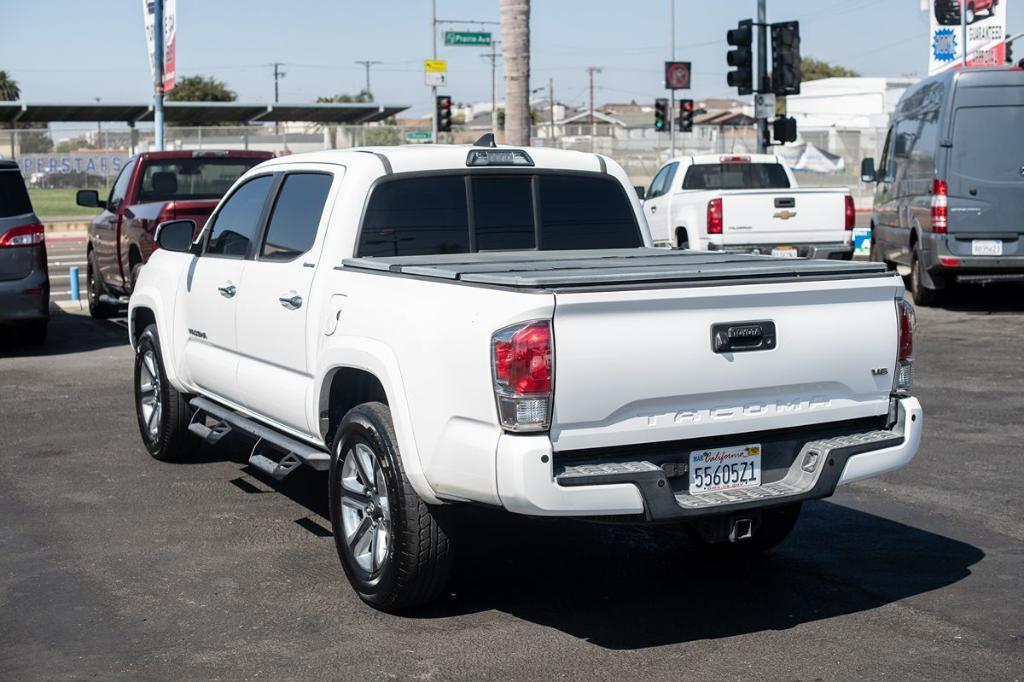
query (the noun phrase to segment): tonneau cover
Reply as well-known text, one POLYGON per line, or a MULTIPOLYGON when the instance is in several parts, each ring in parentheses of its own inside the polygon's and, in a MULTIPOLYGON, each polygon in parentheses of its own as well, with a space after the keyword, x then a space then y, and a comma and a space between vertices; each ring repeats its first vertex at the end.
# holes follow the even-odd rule
POLYGON ((726 252, 677 251, 664 249, 641 248, 601 250, 493 252, 441 255, 350 258, 343 261, 343 268, 383 272, 471 283, 520 288, 553 288, 669 282, 675 281, 701 283, 724 280, 824 278, 858 278, 884 275, 887 270, 885 264, 794 258, 778 258, 726 252))

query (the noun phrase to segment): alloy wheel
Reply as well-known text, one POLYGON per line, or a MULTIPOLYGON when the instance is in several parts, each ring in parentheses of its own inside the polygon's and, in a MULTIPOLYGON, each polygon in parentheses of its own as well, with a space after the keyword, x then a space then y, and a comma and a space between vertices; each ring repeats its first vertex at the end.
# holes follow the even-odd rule
POLYGON ((391 520, 386 479, 376 453, 365 443, 355 442, 345 454, 341 475, 341 491, 343 540, 356 564, 372 577, 380 573, 386 562, 390 548, 391 520))
POLYGON ((159 439, 162 415, 161 387, 160 375, 156 356, 152 350, 146 350, 143 354, 140 370, 138 398, 139 402, 139 409, 147 433, 152 441, 159 439))

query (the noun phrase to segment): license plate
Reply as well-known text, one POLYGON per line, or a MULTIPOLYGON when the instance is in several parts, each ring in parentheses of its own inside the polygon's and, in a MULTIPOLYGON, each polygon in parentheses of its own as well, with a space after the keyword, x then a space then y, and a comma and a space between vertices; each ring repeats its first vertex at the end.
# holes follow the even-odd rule
POLYGON ((759 444, 693 451, 689 454, 689 493, 696 494, 741 488, 756 487, 761 484, 761 458, 762 450, 759 444))
POLYGON ((1002 245, 1002 241, 998 240, 972 240, 972 255, 979 256, 1001 256, 1003 252, 1002 245))
POLYGON ((771 254, 773 257, 794 258, 798 257, 798 251, 795 247, 789 246, 782 246, 773 248, 771 254))

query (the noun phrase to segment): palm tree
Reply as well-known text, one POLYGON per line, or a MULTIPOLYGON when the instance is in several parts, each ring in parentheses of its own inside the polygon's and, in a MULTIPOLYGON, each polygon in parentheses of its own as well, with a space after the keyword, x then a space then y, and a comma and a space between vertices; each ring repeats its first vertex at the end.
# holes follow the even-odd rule
POLYGON ((20 88, 17 82, 4 70, 0 70, 0 101, 17 101, 20 97, 20 88))
POLYGON ((505 66, 506 123, 505 128, 507 145, 528 146, 530 139, 529 82, 530 45, 529 28, 530 0, 500 0, 503 57, 505 66))

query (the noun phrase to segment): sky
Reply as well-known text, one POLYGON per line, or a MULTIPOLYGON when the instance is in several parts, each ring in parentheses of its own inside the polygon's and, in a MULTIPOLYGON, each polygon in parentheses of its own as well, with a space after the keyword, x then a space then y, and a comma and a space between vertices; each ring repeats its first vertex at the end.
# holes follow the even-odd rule
MULTIPOLYGON (((422 72, 422 60, 431 56, 431 0, 177 0, 178 75, 210 75, 227 83, 246 102, 273 102, 272 62, 282 62, 281 102, 312 102, 317 96, 357 92, 365 86, 365 70, 355 60, 375 60, 370 81, 378 102, 411 106, 410 115, 428 115, 433 105, 422 72)), ((143 0, 0 0, 0 66, 20 83, 24 102, 148 101, 152 94, 143 26, 143 0)), ((531 88, 546 88, 552 79, 557 101, 577 106, 587 103, 587 66, 602 68, 595 78, 595 102, 650 101, 666 94, 662 87, 662 63, 670 57, 670 0, 533 0, 531 19, 531 88)), ((874 76, 922 75, 927 70, 929 17, 918 0, 768 0, 768 21, 798 20, 801 24, 802 53, 874 76)), ((731 95, 725 81, 726 30, 756 14, 756 0, 675 0, 676 59, 693 62, 693 98, 731 95)), ((483 48, 438 46, 438 57, 449 61, 447 93, 457 102, 489 101, 492 73, 483 48)), ((499 0, 436 0, 438 19, 499 21, 499 0)), ((1024 22, 1012 0, 1007 1, 1010 34, 1024 30, 1024 22)), ((502 98, 502 71, 498 68, 498 100, 502 98)), ((468 23, 445 28, 481 29, 468 23)), ((500 26, 489 26, 498 38, 500 26)))

